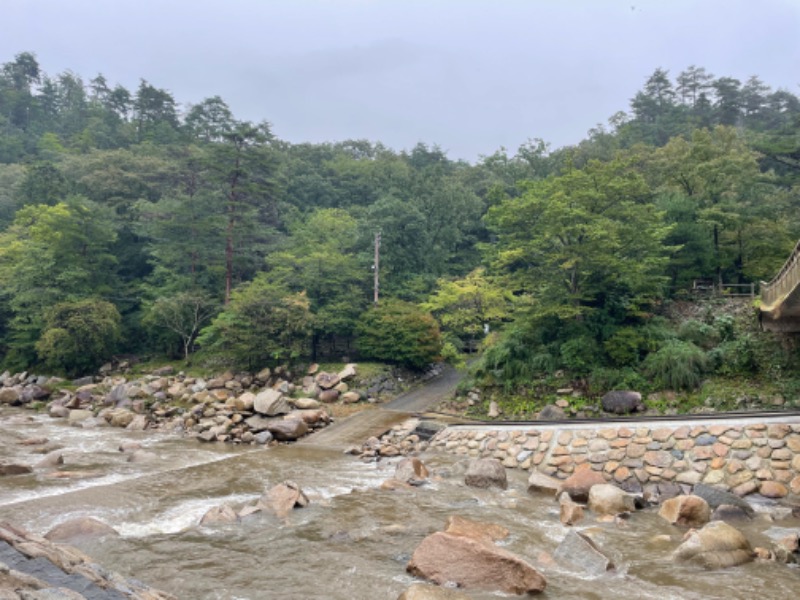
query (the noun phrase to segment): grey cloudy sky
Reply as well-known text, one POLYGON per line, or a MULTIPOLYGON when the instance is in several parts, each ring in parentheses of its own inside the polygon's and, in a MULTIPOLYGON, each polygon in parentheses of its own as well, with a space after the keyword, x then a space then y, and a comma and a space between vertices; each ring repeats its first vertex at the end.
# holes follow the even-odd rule
POLYGON ((10 60, 20 51, 33 51, 49 75, 69 69, 88 80, 100 71, 111 81, 135 89, 140 78, 171 91, 184 105, 216 94, 224 97, 239 118, 270 121, 277 136, 295 142, 368 138, 402 150, 420 142, 440 145, 453 158, 473 159, 503 146, 513 150, 530 138, 541 137, 556 147, 579 142, 590 128, 622 109, 656 67, 667 68, 673 76, 693 63, 713 73, 742 79, 757 73, 767 84, 800 94, 800 0, 412 0, 1 0, 0 63, 10 60))

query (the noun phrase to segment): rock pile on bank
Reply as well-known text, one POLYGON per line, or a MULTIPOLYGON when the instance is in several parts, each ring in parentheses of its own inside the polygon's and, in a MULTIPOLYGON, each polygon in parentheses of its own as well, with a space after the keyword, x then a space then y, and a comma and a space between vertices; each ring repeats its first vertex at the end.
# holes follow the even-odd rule
POLYGON ((255 374, 227 372, 211 379, 196 378, 164 368, 135 379, 129 379, 123 375, 107 375, 97 382, 91 377, 69 382, 59 378, 30 375, 26 373, 0 375, 0 405, 45 407, 51 417, 65 419, 72 424, 85 428, 111 426, 134 430, 155 430, 184 433, 204 442, 224 442, 251 444, 292 441, 329 424, 332 418, 326 405, 334 403, 357 403, 369 399, 367 391, 350 387, 356 375, 356 365, 348 364, 338 373, 318 372, 315 364, 297 384, 293 382, 291 373, 284 368, 265 369, 255 374))

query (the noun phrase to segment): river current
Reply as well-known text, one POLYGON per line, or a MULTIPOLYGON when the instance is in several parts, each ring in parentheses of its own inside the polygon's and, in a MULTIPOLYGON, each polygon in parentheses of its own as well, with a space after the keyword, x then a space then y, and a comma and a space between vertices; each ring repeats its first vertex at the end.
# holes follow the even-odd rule
MULTIPOLYGON (((452 456, 432 453, 421 457, 436 476, 430 484, 411 490, 385 491, 379 485, 392 476, 398 458, 369 464, 339 452, 305 445, 287 445, 264 449, 198 442, 159 434, 107 428, 79 429, 34 413, 5 410, 0 413, 0 462, 34 464, 41 444, 21 445, 25 439, 44 438, 63 452, 64 464, 55 469, 0 478, 0 519, 42 534, 60 522, 79 516, 93 516, 113 526, 121 535, 76 544, 106 567, 187 599, 249 600, 272 599, 395 600, 415 579, 404 571, 411 554, 424 536, 443 528, 449 514, 504 525, 512 534, 501 545, 536 566, 549 581, 542 598, 728 599, 794 599, 800 586, 800 568, 763 561, 720 571, 707 571, 690 564, 676 564, 669 558, 685 531, 667 524, 652 510, 639 511, 621 523, 596 523, 590 514, 579 525, 616 564, 615 570, 594 578, 550 558, 568 531, 559 521, 558 506, 551 497, 527 495, 525 472, 511 471, 508 491, 471 489, 463 484, 463 464, 452 456), (227 503, 238 507, 257 499, 266 489, 287 479, 298 483, 312 501, 307 508, 294 510, 286 520, 259 513, 234 524, 201 527, 197 524, 208 509, 227 503), (137 442, 155 457, 133 464, 118 449, 123 442, 137 442), (666 535, 672 539, 658 542, 654 538, 666 535)), ((739 526, 754 546, 769 546, 764 531, 774 527, 799 529, 800 520, 790 517, 775 522, 763 512, 753 522, 739 526)), ((468 591, 477 600, 505 597, 497 593, 468 591)))

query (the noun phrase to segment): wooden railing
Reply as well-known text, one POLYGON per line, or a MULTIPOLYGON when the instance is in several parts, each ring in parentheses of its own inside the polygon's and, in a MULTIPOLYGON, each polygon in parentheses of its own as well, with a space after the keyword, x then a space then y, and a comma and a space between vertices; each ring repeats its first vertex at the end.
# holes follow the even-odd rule
POLYGON ((790 256, 776 276, 770 282, 761 282, 761 291, 762 307, 769 307, 771 308, 800 284, 800 242, 798 242, 790 256))
POLYGON ((694 280, 692 284, 692 293, 703 295, 717 295, 729 297, 755 297, 758 287, 756 283, 737 284, 735 283, 715 283, 710 280, 694 280))

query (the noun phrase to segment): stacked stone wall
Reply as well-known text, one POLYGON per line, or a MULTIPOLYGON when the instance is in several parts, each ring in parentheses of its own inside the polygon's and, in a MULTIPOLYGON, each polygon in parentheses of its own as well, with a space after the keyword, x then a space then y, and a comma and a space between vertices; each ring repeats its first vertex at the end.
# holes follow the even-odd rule
POLYGON ((670 426, 648 425, 601 427, 596 429, 550 428, 517 430, 456 427, 445 429, 431 440, 431 447, 467 457, 490 457, 500 459, 506 467, 537 471, 563 479, 569 476, 579 465, 587 463, 609 481, 631 489, 647 484, 669 482, 691 485, 702 483, 724 487, 741 496, 757 492, 768 497, 777 498, 800 493, 800 424, 764 424, 731 425, 722 423, 703 425, 683 424, 670 426))

